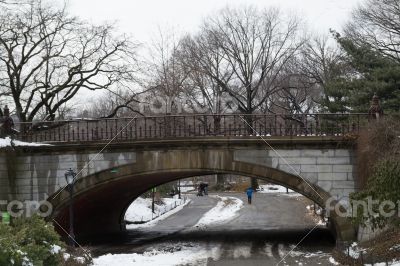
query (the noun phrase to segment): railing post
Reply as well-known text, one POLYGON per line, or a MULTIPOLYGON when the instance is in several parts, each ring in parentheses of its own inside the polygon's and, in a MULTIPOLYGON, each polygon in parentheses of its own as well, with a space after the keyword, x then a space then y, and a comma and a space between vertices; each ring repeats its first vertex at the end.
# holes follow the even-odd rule
POLYGON ((226 132, 227 131, 226 128, 226 117, 228 116, 224 115, 222 116, 223 122, 223 131, 219 133, 222 134, 222 132, 224 132, 223 135, 226 136, 227 135, 226 132))
POLYGON ((164 137, 167 137, 167 129, 168 127, 167 122, 167 118, 168 117, 164 116, 164 137))
POLYGON ((138 137, 137 121, 137 120, 136 116, 134 119, 134 129, 135 137, 133 138, 137 139, 138 137))
POLYGON ((80 123, 78 120, 77 125, 77 140, 80 141, 80 123))
POLYGON ((173 118, 173 121, 172 128, 173 126, 172 131, 173 132, 172 135, 174 137, 176 137, 176 116, 171 117, 173 118))
POLYGON ((305 131, 304 133, 306 137, 308 134, 308 115, 306 114, 302 114, 304 121, 305 119, 304 123, 305 131))
POLYGON ((196 134, 196 126, 195 119, 196 121, 196 116, 193 115, 193 126, 194 136, 198 136, 196 134))
POLYGON ((147 138, 147 117, 144 117, 144 138, 147 138))
POLYGON ((108 121, 106 118, 105 123, 105 139, 109 138, 108 137, 108 121))
POLYGON ((159 136, 161 139, 163 135, 163 131, 162 122, 159 122, 159 136))
POLYGON ((234 115, 233 118, 234 118, 233 121, 234 119, 233 124, 235 134, 233 135, 236 135, 237 129, 236 117, 238 116, 234 115))
POLYGON ((336 114, 336 129, 335 129, 333 134, 331 135, 337 135, 340 131, 339 122, 339 118, 340 120, 339 114, 336 114))
POLYGON ((186 116, 183 116, 183 132, 185 138, 186 136, 186 116))

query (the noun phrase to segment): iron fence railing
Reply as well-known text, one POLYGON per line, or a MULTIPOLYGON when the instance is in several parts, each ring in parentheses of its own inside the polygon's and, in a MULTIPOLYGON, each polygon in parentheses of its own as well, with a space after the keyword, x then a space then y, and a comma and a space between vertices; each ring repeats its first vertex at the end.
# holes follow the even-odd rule
POLYGON ((115 141, 128 141, 150 139, 179 138, 217 136, 340 136, 357 132, 366 124, 368 115, 358 113, 356 114, 301 114, 297 115, 277 114, 221 114, 173 115, 117 118, 107 119, 81 119, 56 121, 16 123, 16 128, 19 132, 15 138, 31 142, 89 142, 110 140, 114 138, 115 141))

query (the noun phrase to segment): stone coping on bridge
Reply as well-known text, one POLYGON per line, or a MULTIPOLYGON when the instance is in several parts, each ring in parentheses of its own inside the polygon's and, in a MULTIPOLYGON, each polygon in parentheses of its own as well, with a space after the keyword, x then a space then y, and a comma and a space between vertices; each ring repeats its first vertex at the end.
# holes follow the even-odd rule
POLYGON ((216 147, 236 145, 242 146, 253 145, 265 145, 266 150, 272 148, 269 146, 283 148, 307 147, 311 146, 325 148, 332 147, 336 148, 343 147, 351 147, 356 145, 357 137, 351 136, 283 136, 279 137, 251 136, 236 137, 228 136, 219 136, 211 137, 206 137, 175 138, 163 139, 147 139, 123 141, 111 142, 106 140, 97 142, 82 142, 78 143, 74 142, 45 142, 52 145, 41 146, 17 147, 20 150, 24 151, 41 152, 58 150, 58 152, 81 149, 95 149, 101 146, 115 149, 132 147, 133 148, 149 148, 178 147, 190 149, 191 145, 198 146, 214 146, 216 147))

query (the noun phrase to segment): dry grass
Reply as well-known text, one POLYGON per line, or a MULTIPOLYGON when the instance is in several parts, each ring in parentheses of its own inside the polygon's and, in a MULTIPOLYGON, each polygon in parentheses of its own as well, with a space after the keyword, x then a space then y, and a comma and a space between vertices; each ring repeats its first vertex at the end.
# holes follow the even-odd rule
POLYGON ((236 183, 232 185, 231 191, 236 192, 244 192, 251 186, 250 182, 239 182, 241 183, 236 183))
POLYGON ((399 229, 392 229, 382 234, 373 240, 362 243, 360 247, 366 250, 362 258, 360 257, 357 259, 351 257, 336 248, 333 252, 334 259, 344 265, 363 265, 367 263, 370 264, 380 262, 390 262, 394 260, 396 261, 400 259, 400 233, 399 229))
POLYGON ((357 143, 357 158, 358 184, 360 188, 365 188, 368 178, 372 173, 374 165, 380 160, 387 158, 399 156, 400 144, 400 116, 391 116, 369 124, 367 128, 360 132, 357 143))

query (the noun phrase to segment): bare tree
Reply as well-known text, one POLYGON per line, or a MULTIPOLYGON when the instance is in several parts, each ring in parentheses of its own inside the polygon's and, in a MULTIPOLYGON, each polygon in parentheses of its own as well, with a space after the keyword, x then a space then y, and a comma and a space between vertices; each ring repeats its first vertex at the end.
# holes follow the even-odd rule
POLYGON ((345 35, 357 44, 361 46, 365 45, 395 60, 400 61, 400 6, 398 0, 366 0, 355 9, 352 15, 352 19, 345 28, 345 35))
POLYGON ((0 0, 0 5, 14 5, 27 4, 27 2, 25 1, 18 1, 4 0, 0 0))
POLYGON ((304 45, 301 52, 301 57, 298 64, 299 71, 305 80, 308 80, 309 84, 314 87, 316 91, 314 95, 313 100, 320 104, 332 112, 345 111, 338 107, 343 105, 342 104, 346 95, 341 91, 344 80, 355 74, 347 60, 346 56, 336 42, 330 42, 330 39, 326 36, 318 36, 313 38, 304 45))
POLYGON ((231 70, 233 74, 228 83, 218 77, 214 77, 223 89, 231 95, 237 101, 240 111, 247 114, 251 114, 261 106, 268 98, 272 94, 279 89, 278 77, 284 65, 290 58, 294 56, 303 43, 299 35, 299 21, 295 18, 287 18, 276 9, 268 9, 259 11, 253 7, 238 10, 228 9, 223 10, 216 18, 212 18, 205 22, 203 30, 212 36, 213 40, 219 48, 220 56, 225 60, 226 64, 231 70))
POLYGON ((113 37, 114 28, 110 25, 93 26, 68 15, 64 9, 58 9, 42 5, 41 1, 35 0, 26 8, 16 11, 3 10, 0 14, 0 78, 1 82, 0 87, 1 92, 8 94, 16 113, 21 121, 31 121, 37 119, 54 120, 58 110, 71 101, 81 90, 86 89, 91 91, 117 88, 125 88, 134 80, 135 68, 135 45, 125 36, 113 37))
POLYGON ((186 84, 186 93, 190 98, 194 100, 197 105, 204 105, 209 112, 219 114, 224 113, 226 110, 225 106, 222 106, 222 99, 224 91, 223 86, 229 82, 233 75, 233 71, 221 55, 222 51, 213 38, 213 36, 207 32, 204 32, 194 37, 186 36, 182 41, 181 48, 179 52, 179 59, 183 67, 184 71, 188 73, 188 78, 186 84))
POLYGON ((147 97, 151 97, 149 99, 156 97, 158 101, 163 101, 166 107, 165 113, 167 114, 172 113, 177 111, 177 107, 182 96, 184 83, 188 75, 183 71, 176 55, 180 45, 180 40, 175 31, 169 29, 163 30, 159 27, 159 34, 156 41, 153 42, 150 48, 150 58, 147 62, 148 67, 147 76, 149 77, 149 81, 145 87, 148 89, 147 97))
MULTIPOLYGON (((194 93, 194 95, 200 95, 205 98, 210 107, 214 103, 218 106, 212 106, 217 112, 221 111, 220 101, 215 99, 220 99, 225 92, 235 100, 241 113, 251 114, 257 111, 268 99, 271 95, 281 89, 279 82, 279 76, 286 62, 296 54, 304 41, 299 37, 300 27, 298 19, 285 17, 276 9, 267 9, 259 12, 254 6, 240 9, 224 9, 215 16, 208 18, 204 23, 199 33, 193 37, 188 37, 183 41, 181 53, 184 67, 188 67, 191 78, 200 93, 194 93)), ((252 121, 250 116, 246 116, 249 132, 254 131, 251 127, 252 121)), ((253 179, 253 187, 256 186, 253 179)))
POLYGON ((141 91, 136 93, 126 90, 107 91, 102 95, 96 98, 91 100, 86 106, 85 110, 77 116, 93 118, 104 118, 125 117, 144 116, 146 111, 143 107, 146 103, 146 96, 150 94, 150 91, 154 88, 149 88, 151 89, 141 91))
POLYGON ((308 79, 306 79, 299 73, 294 73, 289 75, 281 81, 281 89, 276 92, 275 94, 271 95, 266 105, 266 110, 265 112, 279 114, 284 114, 288 117, 292 117, 299 114, 306 114, 315 111, 317 107, 316 98, 317 100, 320 96, 321 91, 319 86, 315 86, 315 84, 310 83, 308 79))

